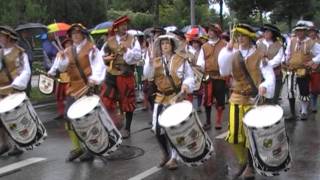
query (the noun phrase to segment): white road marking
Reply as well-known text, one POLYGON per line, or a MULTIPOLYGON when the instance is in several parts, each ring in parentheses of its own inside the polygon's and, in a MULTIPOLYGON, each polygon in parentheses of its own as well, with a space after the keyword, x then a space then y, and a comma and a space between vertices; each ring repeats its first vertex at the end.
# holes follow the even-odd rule
POLYGON ((15 171, 22 168, 23 167, 36 163, 46 160, 46 158, 31 158, 24 160, 5 166, 0 168, 0 177, 5 174, 15 171))
POLYGON ((140 180, 149 176, 152 174, 153 174, 159 171, 160 169, 161 171, 161 168, 154 166, 156 167, 153 167, 133 177, 129 178, 129 180, 140 180))
MULTIPOLYGON (((140 180, 149 176, 161 170, 161 168, 154 166, 156 167, 153 167, 133 177, 129 178, 129 180, 140 180)), ((225 132, 215 137, 217 139, 223 139, 227 136, 228 132, 228 131, 225 132)))
POLYGON ((215 137, 215 139, 223 139, 227 136, 228 132, 228 131, 225 132, 215 137))

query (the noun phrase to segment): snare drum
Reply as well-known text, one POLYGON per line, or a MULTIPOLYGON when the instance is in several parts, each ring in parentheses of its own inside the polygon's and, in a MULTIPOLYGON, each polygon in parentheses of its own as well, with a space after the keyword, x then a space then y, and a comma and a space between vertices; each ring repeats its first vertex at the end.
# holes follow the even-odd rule
POLYGON ((96 95, 91 96, 83 96, 70 106, 68 110, 67 115, 71 122, 78 137, 92 153, 101 156, 106 156, 115 151, 116 151, 122 142, 122 138, 120 133, 114 124, 112 120, 102 104, 99 97, 96 95))
POLYGON ((41 144, 47 136, 47 133, 45 128, 31 104, 28 98, 24 92, 20 92, 22 93, 17 93, 9 95, 0 101, 0 118, 5 128, 9 135, 13 140, 15 144, 20 148, 18 149, 26 150, 30 150, 37 146, 41 144))
POLYGON ((165 130, 165 132, 171 144, 185 164, 192 166, 196 166, 201 164, 208 160, 213 153, 213 146, 211 141, 207 134, 203 130, 197 114, 193 109, 192 104, 188 101, 183 101, 172 105, 163 111, 159 118, 159 123, 165 130))
POLYGON ((247 136, 249 140, 250 146, 250 151, 253 158, 255 168, 259 174, 266 176, 272 176, 279 175, 280 172, 289 170, 291 162, 291 155, 290 155, 288 139, 287 137, 283 115, 283 110, 280 106, 276 105, 263 105, 252 109, 248 111, 245 115, 243 120, 247 136))

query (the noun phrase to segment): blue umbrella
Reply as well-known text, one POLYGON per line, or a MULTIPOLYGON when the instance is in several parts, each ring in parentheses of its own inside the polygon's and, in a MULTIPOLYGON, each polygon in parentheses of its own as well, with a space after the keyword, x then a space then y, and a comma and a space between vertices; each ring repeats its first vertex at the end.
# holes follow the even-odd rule
POLYGON ((99 34, 103 34, 108 32, 108 29, 112 27, 113 22, 111 21, 108 21, 101 23, 95 26, 90 32, 92 35, 99 34))

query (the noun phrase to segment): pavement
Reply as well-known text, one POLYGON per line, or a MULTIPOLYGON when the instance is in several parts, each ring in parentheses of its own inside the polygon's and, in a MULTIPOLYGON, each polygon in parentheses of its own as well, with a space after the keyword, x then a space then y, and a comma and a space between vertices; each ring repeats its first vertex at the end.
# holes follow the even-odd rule
MULTIPOLYGON (((0 156, 0 179, 11 180, 101 180, 124 180, 128 179, 133 180, 141 179, 150 180, 221 180, 231 180, 237 165, 234 154, 229 144, 224 141, 227 129, 228 113, 228 108, 224 111, 223 130, 218 130, 212 129, 207 132, 214 145, 215 153, 207 162, 200 166, 196 167, 188 167, 179 162, 179 169, 174 171, 170 171, 164 168, 157 167, 161 157, 160 150, 154 135, 150 130, 151 112, 147 111, 142 111, 140 106, 138 111, 134 112, 134 119, 132 125, 132 132, 131 137, 123 142, 124 147, 130 147, 137 151, 130 150, 126 151, 117 158, 112 157, 108 158, 97 158, 92 162, 65 162, 65 158, 71 148, 71 144, 64 128, 64 119, 55 120, 56 115, 55 104, 45 104, 36 108, 36 110, 48 131, 48 137, 46 141, 37 148, 31 151, 26 152, 22 155, 17 157, 0 156), (125 157, 132 154, 132 157, 127 158, 125 157)), ((290 144, 290 150, 292 158, 292 168, 287 172, 283 172, 280 176, 272 177, 266 177, 255 174, 255 180, 320 180, 320 130, 320 113, 310 115, 307 121, 294 120, 286 121, 286 128, 290 144)), ((284 109, 286 116, 288 113, 288 102, 284 98, 281 104, 284 109)), ((202 122, 204 122, 204 112, 198 114, 202 122)))

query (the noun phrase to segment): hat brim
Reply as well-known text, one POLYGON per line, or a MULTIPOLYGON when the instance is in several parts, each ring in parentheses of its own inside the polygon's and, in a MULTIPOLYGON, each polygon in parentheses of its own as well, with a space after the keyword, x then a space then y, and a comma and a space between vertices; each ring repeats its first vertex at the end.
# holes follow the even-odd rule
POLYGON ((236 34, 237 33, 247 36, 252 39, 256 39, 257 38, 257 34, 254 32, 252 32, 244 28, 240 27, 237 27, 233 29, 232 32, 236 34))
POLYGON ((161 49, 160 44, 161 40, 163 40, 168 39, 173 40, 175 46, 173 50, 174 51, 178 48, 180 43, 179 42, 177 38, 175 36, 171 35, 160 35, 155 41, 154 43, 155 47, 161 49))

